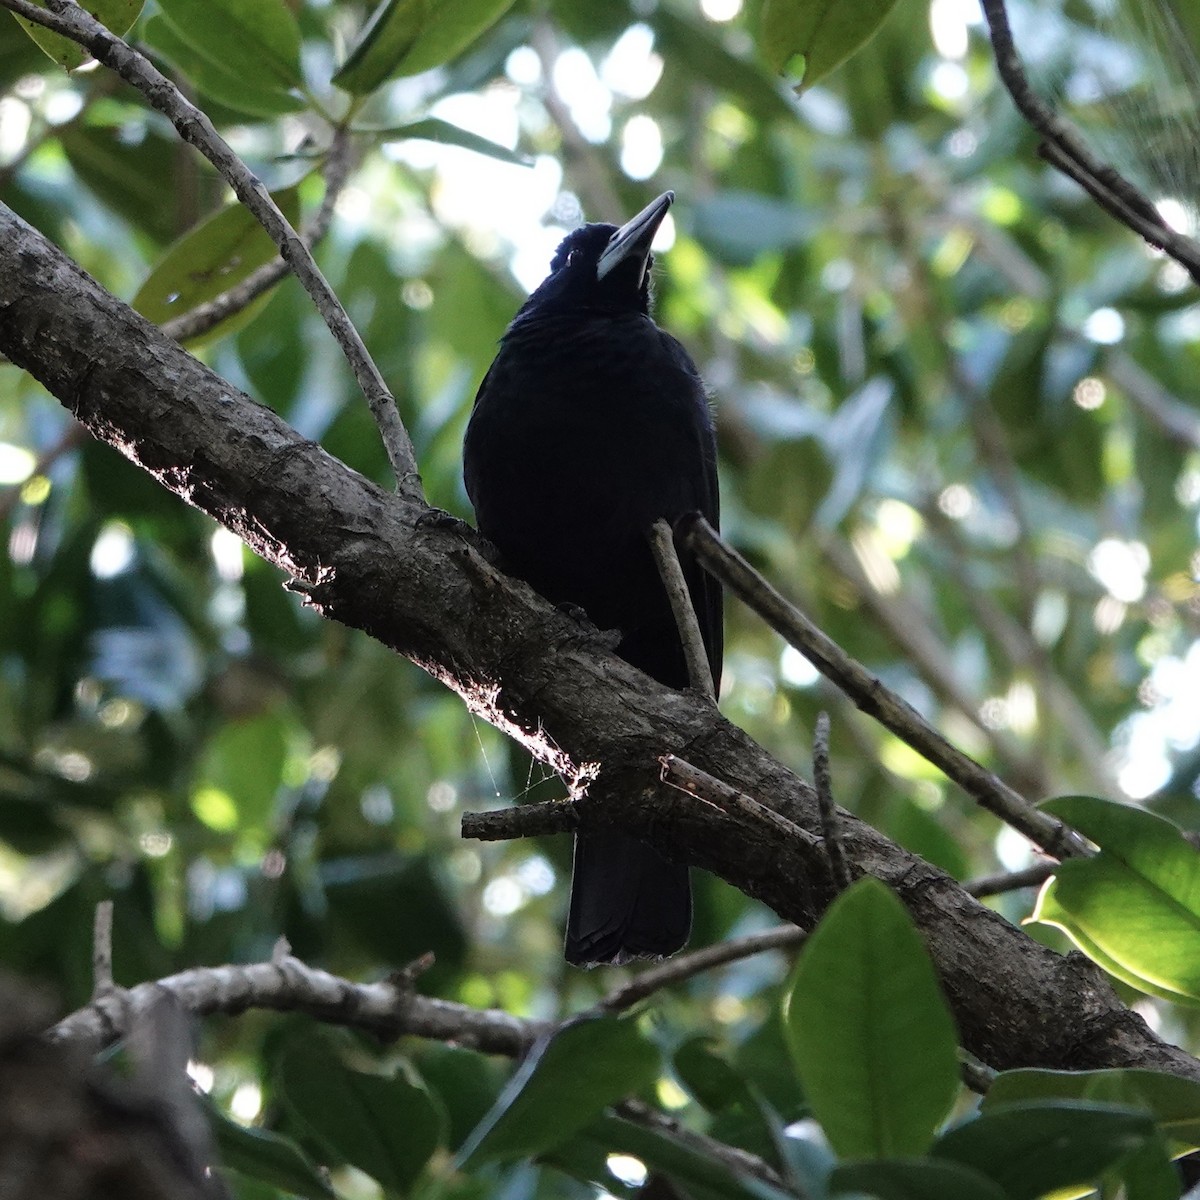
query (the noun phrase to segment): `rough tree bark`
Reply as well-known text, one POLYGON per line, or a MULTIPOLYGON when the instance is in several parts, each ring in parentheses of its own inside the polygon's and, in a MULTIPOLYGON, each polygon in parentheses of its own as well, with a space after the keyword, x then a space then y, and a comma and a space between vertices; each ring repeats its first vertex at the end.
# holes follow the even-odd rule
MULTIPOLYGON (((287 572, 323 615, 368 632, 456 690, 473 710, 522 740, 569 778, 598 777, 577 811, 581 826, 621 825, 672 854, 709 869, 801 926, 815 924, 832 892, 813 790, 697 696, 667 690, 611 655, 598 635, 491 567, 470 535, 428 520, 428 511, 380 489, 293 431, 278 416, 229 385, 98 285, 37 232, 0 205, 0 351, 43 383, 92 432, 155 476, 168 489, 238 533, 255 551, 287 572), (790 839, 660 785, 658 757, 674 753, 789 817, 808 835, 790 839)), ((1099 971, 1079 956, 1059 957, 974 900, 951 879, 848 814, 842 814, 845 848, 855 872, 877 875, 896 889, 925 933, 967 1048, 996 1068, 1030 1065, 1077 1068, 1140 1065, 1200 1079, 1200 1062, 1156 1038, 1142 1020, 1119 1003, 1099 971)))

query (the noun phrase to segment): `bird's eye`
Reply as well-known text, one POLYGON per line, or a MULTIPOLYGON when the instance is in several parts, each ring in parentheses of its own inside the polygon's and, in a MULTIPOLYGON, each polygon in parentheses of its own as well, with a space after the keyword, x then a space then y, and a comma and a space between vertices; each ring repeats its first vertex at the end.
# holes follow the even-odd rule
POLYGON ((572 249, 569 253, 565 264, 569 267, 580 259, 581 255, 581 251, 578 249, 572 249))

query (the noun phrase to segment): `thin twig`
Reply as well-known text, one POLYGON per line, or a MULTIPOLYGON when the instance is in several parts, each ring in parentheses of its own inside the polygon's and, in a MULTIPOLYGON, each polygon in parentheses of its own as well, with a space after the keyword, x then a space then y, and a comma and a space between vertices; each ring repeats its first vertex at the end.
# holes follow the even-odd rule
POLYGON ((799 840, 812 844, 817 840, 810 833, 776 811, 675 755, 667 754, 659 757, 661 781, 735 816, 745 816, 790 840, 799 840))
POLYGON ((102 900, 96 905, 93 928, 93 987, 92 998, 93 1002, 114 989, 112 948, 113 902, 109 900, 102 900))
POLYGON ((1031 887, 1038 887, 1056 871, 1058 864, 1053 862, 1041 862, 1019 871, 1002 873, 981 877, 963 884, 964 889, 977 899, 1031 887))
POLYGON ((986 769, 952 745, 905 702, 844 651, 789 602, 716 533, 699 513, 683 519, 684 539, 701 564, 763 618, 822 673, 850 696, 858 707, 876 719, 943 772, 983 806, 1029 838, 1045 852, 1057 858, 1086 856, 1089 852, 1083 840, 1064 823, 1039 810, 986 769))
POLYGON ((998 73, 1018 109, 1032 128, 1046 140, 1040 152, 1054 165, 1084 187, 1103 208, 1147 241, 1182 264, 1196 282, 1200 284, 1200 245, 1168 227, 1151 202, 1128 180, 1093 155, 1072 127, 1060 118, 1032 89, 1017 53, 1004 0, 980 0, 988 24, 998 73))
POLYGON ((943 702, 952 706, 970 721, 986 739, 996 758, 1008 775, 1016 778, 1024 789, 1039 793, 1046 790, 1040 767, 1001 731, 987 726, 981 718, 981 698, 970 694, 962 684, 943 643, 935 635, 917 606, 900 594, 885 596, 873 585, 854 552, 834 537, 825 537, 819 546, 829 564, 852 585, 860 601, 903 652, 920 676, 943 702))
POLYGON ((407 498, 421 503, 423 498, 414 449, 400 418, 392 395, 350 319, 301 238, 273 202, 265 186, 223 140, 205 113, 193 104, 148 59, 107 28, 73 0, 46 0, 48 9, 26 0, 0 0, 0 5, 79 44, 143 95, 151 106, 169 118, 182 138, 200 151, 262 225, 310 296, 350 365, 377 424, 397 480, 398 490, 407 498))
POLYGON ((958 1052, 960 1061, 960 1071, 963 1081, 968 1088, 980 1095, 987 1093, 998 1074, 996 1070, 960 1047, 958 1052))
MULTIPOLYGON (((163 332, 182 343, 206 333, 227 318, 241 311, 280 281, 292 268, 281 257, 260 267, 235 286, 177 318, 161 325, 163 332)), ((348 177, 351 157, 349 131, 342 127, 336 130, 326 158, 324 197, 316 215, 301 235, 305 244, 311 248, 318 244, 328 231, 337 199, 348 177)))
POLYGON ((823 838, 832 876, 839 892, 850 885, 851 877, 841 836, 839 819, 833 797, 829 757, 830 720, 828 714, 822 711, 818 714, 814 733, 813 756, 814 781, 821 820, 823 838))
POLYGON ((631 980, 609 993, 596 1008, 610 1012, 624 1011, 657 991, 718 967, 770 950, 802 945, 809 932, 797 926, 784 926, 772 930, 728 940, 682 955, 642 971, 631 980))
POLYGON ((499 841, 576 831, 579 823, 579 814, 570 800, 552 800, 481 812, 464 813, 461 820, 461 834, 463 838, 484 841, 499 841))
POLYGON ((715 699, 712 671, 708 661, 695 608, 679 561, 671 525, 660 517, 651 527, 648 537, 658 570, 668 596, 681 640, 691 687, 711 700, 715 699))

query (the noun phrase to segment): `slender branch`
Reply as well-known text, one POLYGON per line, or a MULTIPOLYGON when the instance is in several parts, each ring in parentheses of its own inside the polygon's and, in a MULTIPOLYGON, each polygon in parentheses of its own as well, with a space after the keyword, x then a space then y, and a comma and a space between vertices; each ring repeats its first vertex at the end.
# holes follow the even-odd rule
POLYGON ((964 883, 964 889, 978 899, 1030 887, 1040 886, 1047 879, 1054 874, 1058 864, 1053 862, 1041 862, 1017 872, 1002 873, 986 876, 964 883))
POLYGON ((966 1086, 980 1095, 986 1094, 997 1076, 997 1071, 966 1051, 960 1048, 959 1052, 961 1077, 966 1086))
POLYGON ((1004 0, 980 0, 988 24, 998 73, 1018 109, 1032 128, 1046 140, 1041 150, 1045 158, 1085 188, 1103 208, 1147 241, 1182 264, 1196 282, 1200 284, 1200 245, 1168 227, 1151 202, 1131 183, 1110 166, 1095 157, 1072 127, 1060 118, 1032 89, 1017 53, 1004 0))
MULTIPOLYGON (((162 325, 163 332, 182 343, 206 333, 231 315, 240 312, 289 273, 291 265, 281 257, 260 267, 235 286, 177 318, 162 325)), ((330 226, 336 201, 348 177, 351 160, 349 131, 340 127, 335 133, 326 158, 325 193, 317 214, 301 236, 306 246, 312 248, 322 240, 330 226)))
POLYGON ((97 904, 94 916, 93 935, 93 1002, 114 989, 112 961, 112 943, 113 901, 105 900, 97 904))
POLYGON ((468 812, 463 814, 461 821, 461 834, 463 838, 484 841, 499 841, 576 831, 579 823, 579 814, 573 803, 567 800, 552 800, 481 812, 468 812))
POLYGON ((678 956, 668 961, 642 971, 631 980, 610 992, 597 1006, 601 1010, 611 1012, 624 1011, 657 991, 718 967, 770 950, 803 945, 809 931, 796 926, 783 926, 774 929, 733 939, 678 956))
POLYGON ((140 92, 151 106, 171 120, 181 137, 199 150, 263 226, 312 299, 354 373, 379 429, 402 495, 418 501, 422 495, 413 446, 397 412, 395 402, 361 338, 305 244, 275 204, 263 184, 223 140, 205 113, 193 104, 148 59, 107 28, 73 0, 46 0, 47 9, 27 0, 0 0, 0 6, 77 43, 140 92))
POLYGON ((709 664, 695 610, 678 557, 670 524, 660 517, 652 526, 648 536, 657 567, 669 599, 682 644, 691 687, 711 700, 715 700, 712 670, 709 664))
POLYGON ((172 994, 191 1015, 238 1015, 252 1008, 305 1014, 323 1021, 359 1029, 389 1040, 405 1035, 451 1041, 490 1053, 520 1057, 549 1026, 544 1023, 518 1018, 498 1010, 482 1010, 453 1002, 422 996, 391 981, 362 984, 343 979, 284 955, 265 963, 197 968, 128 989, 114 988, 94 997, 89 1004, 58 1022, 49 1033, 52 1040, 82 1043, 93 1049, 112 1044, 156 1004, 164 992, 172 994))
POLYGON ((917 671, 941 700, 957 709, 985 738, 997 759, 1009 774, 1016 777, 1024 789, 1040 793, 1047 790, 1039 767, 1000 731, 987 726, 980 717, 981 698, 971 695, 960 682, 943 642, 937 638, 916 606, 901 595, 883 596, 872 583, 853 552, 834 538, 828 537, 821 542, 821 550, 829 564, 852 585, 859 599, 891 637, 917 671))
POLYGON ((833 798, 829 756, 830 721, 827 713, 821 711, 817 718, 814 735, 813 756, 814 778, 821 821, 823 838, 832 876, 839 890, 844 890, 852 881, 841 836, 839 820, 833 798))
POLYGON ((734 592, 826 676, 849 695, 860 709, 872 716, 956 782, 981 805, 1024 834, 1047 853, 1056 858, 1087 856, 1087 846, 1073 830, 1035 807, 997 777, 947 741, 899 696, 895 695, 787 601, 697 514, 685 519, 685 541, 702 565, 734 592))
POLYGON ((796 839, 810 844, 816 841, 810 833, 776 811, 675 755, 668 754, 660 757, 661 781, 702 800, 734 816, 746 816, 756 823, 764 825, 785 838, 796 839))

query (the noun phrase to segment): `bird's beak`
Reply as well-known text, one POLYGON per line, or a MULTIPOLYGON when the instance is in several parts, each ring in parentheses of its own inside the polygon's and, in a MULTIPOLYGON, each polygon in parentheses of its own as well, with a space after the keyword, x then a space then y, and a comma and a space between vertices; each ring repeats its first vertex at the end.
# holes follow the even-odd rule
POLYGON ((602 280, 617 266, 631 260, 640 260, 639 283, 644 276, 652 243, 659 227, 674 199, 674 192, 666 191, 613 234, 608 244, 598 259, 596 269, 597 281, 602 280))

